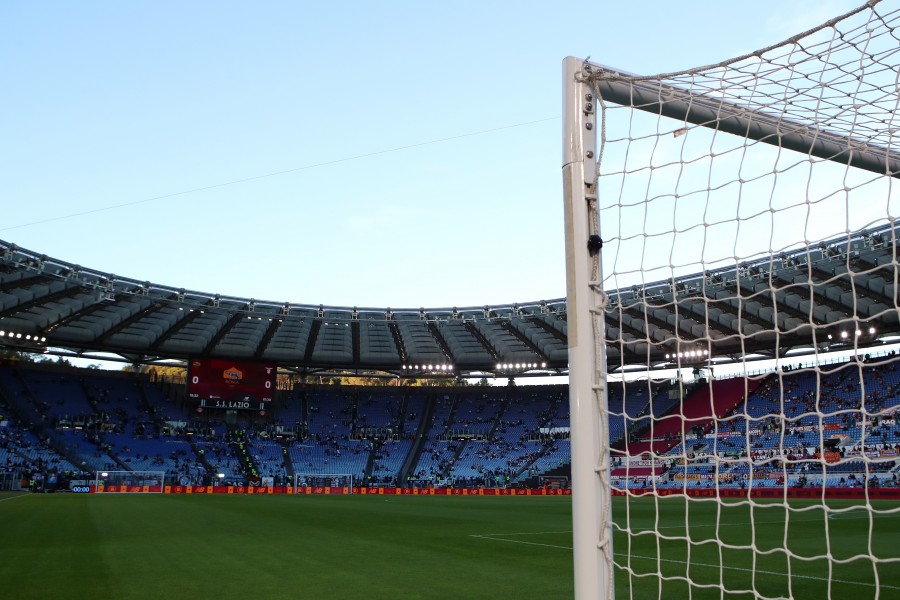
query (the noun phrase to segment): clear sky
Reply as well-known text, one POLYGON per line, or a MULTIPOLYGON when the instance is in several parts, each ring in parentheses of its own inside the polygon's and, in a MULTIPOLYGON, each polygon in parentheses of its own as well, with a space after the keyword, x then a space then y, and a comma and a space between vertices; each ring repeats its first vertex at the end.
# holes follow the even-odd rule
POLYGON ((42 2, 7 0, 0 4, 0 239, 71 262, 142 280, 207 292, 303 303, 379 307, 448 307, 547 299, 565 296, 561 183, 561 60, 569 54, 643 75, 710 64, 777 42, 857 6, 862 0, 792 0, 660 2, 273 2, 42 2))

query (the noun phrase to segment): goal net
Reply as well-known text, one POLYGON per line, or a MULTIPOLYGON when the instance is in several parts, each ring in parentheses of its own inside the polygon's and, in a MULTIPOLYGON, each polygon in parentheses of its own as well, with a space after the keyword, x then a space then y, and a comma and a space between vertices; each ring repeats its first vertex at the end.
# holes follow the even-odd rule
POLYGON ((353 478, 352 474, 309 474, 299 473, 294 475, 294 481, 295 489, 303 488, 318 489, 340 489, 341 493, 348 494, 353 493, 353 478))
POLYGON ((95 489, 96 493, 162 493, 164 489, 165 471, 96 471, 95 489))
POLYGON ((570 57, 564 64, 564 171, 575 579, 576 597, 793 598, 900 597, 900 505, 897 487, 900 445, 900 366, 894 344, 899 340, 897 235, 900 165, 900 12, 896 3, 872 2, 786 41, 728 62, 645 78, 570 57))

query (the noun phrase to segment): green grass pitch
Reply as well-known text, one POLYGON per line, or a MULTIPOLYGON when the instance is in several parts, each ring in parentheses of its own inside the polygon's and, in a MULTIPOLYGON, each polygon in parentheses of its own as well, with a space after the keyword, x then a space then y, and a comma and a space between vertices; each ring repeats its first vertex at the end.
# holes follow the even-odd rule
MULTIPOLYGON (((569 497, 137 495, 0 495, 0 577, 3 598, 250 598, 517 598, 565 598, 572 597, 571 514, 569 497)), ((869 519, 861 503, 831 502, 833 508, 848 509, 828 519, 814 502, 792 502, 786 527, 784 506, 766 503, 751 510, 744 504, 664 498, 614 499, 614 521, 631 534, 615 533, 618 598, 721 598, 720 585, 732 591, 755 589, 766 597, 823 598, 900 598, 900 504, 873 504, 879 512, 869 519), (788 558, 782 550, 785 546, 796 555, 814 559, 788 558), (887 560, 873 567, 868 554, 887 560), (732 547, 722 548, 716 538, 732 547)), ((738 593, 727 597, 753 597, 738 593)))

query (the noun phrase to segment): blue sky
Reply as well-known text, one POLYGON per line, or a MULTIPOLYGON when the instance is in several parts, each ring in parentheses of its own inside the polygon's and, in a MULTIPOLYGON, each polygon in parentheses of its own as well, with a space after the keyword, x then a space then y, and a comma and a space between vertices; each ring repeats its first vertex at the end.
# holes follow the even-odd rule
POLYGON ((0 4, 0 134, 0 239, 75 263, 139 279, 208 292, 278 301, 373 307, 466 306, 562 297, 565 293, 560 160, 561 60, 571 54, 644 75, 717 62, 776 42, 851 9, 863 1, 794 0, 661 2, 458 2, 454 3, 156 2, 33 2, 9 0, 0 4))

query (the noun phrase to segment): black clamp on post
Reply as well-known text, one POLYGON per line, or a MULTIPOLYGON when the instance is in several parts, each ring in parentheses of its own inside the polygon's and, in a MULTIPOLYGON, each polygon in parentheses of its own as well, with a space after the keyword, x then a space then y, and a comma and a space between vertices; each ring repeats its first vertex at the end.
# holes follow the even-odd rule
POLYGON ((601 237, 597 233, 589 236, 587 243, 587 247, 590 255, 592 256, 596 256, 602 248, 603 244, 601 237))

